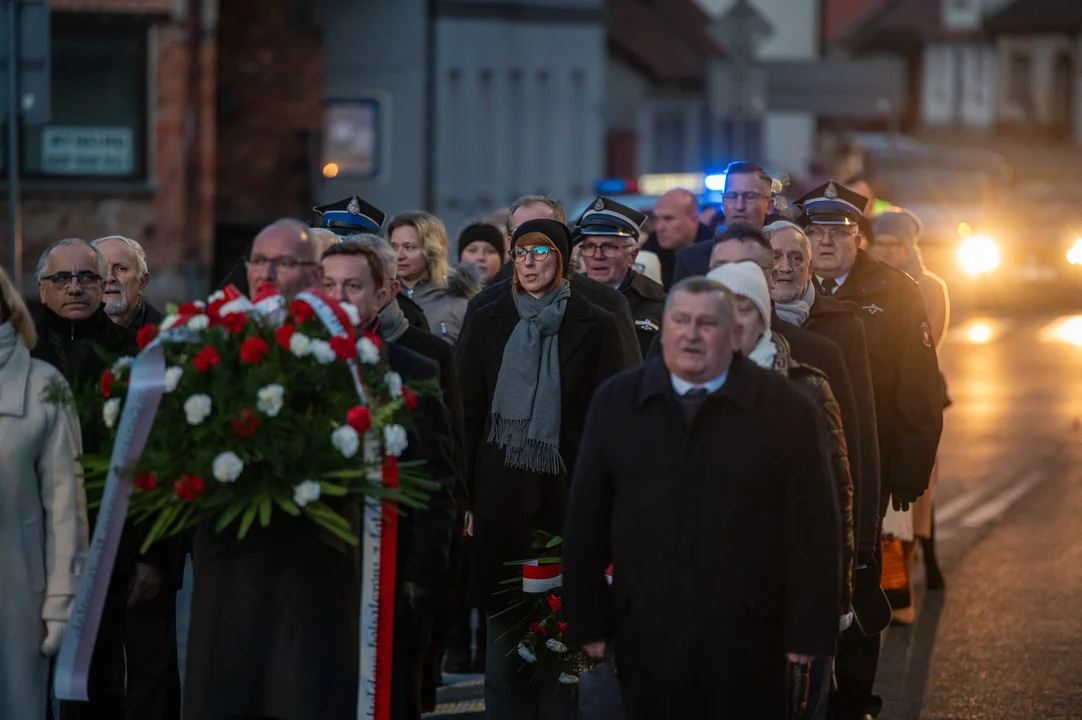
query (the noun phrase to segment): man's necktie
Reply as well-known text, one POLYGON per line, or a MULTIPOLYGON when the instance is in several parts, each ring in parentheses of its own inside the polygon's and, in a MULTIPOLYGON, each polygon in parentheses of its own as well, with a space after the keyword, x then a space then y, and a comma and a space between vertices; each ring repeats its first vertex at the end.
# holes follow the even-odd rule
POLYGON ((693 424, 694 419, 704 402, 708 393, 705 388, 694 388, 681 395, 677 396, 677 401, 689 427, 693 424))
POLYGON ((821 288, 824 293, 829 295, 833 295, 835 290, 838 286, 837 281, 833 278, 824 278, 821 283, 821 288))

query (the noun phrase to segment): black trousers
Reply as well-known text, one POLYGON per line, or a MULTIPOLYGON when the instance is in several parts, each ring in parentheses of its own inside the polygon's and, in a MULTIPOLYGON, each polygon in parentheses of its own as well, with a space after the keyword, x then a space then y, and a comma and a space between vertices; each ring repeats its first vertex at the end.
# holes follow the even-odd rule
POLYGON ((112 591, 106 600, 90 664, 87 682, 88 702, 64 701, 60 703, 60 720, 120 720, 126 717, 124 635, 126 620, 126 595, 112 591))
MULTIPOLYGON (((861 720, 867 714, 877 717, 882 707, 882 699, 873 694, 880 652, 880 635, 866 636, 859 630, 856 622, 840 635, 834 665, 835 689, 830 698, 828 717, 832 720, 861 720)), ((881 546, 877 541, 875 549, 875 559, 881 575, 882 569, 881 546)))
POLYGON ((125 643, 128 670, 126 720, 179 720, 181 700, 178 660, 176 616, 176 590, 164 586, 155 597, 128 610, 125 643))

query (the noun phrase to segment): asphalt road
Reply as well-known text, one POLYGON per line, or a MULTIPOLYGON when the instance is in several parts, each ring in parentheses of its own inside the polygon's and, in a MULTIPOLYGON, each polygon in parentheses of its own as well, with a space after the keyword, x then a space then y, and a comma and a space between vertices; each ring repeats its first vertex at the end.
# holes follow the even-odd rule
POLYGON ((1082 714, 1082 685, 1076 669, 1082 661, 1082 621, 1077 600, 1082 589, 1082 425, 1082 315, 997 319, 972 318, 955 325, 940 356, 954 405, 947 410, 940 454, 940 482, 936 492, 938 550, 947 578, 946 592, 918 592, 919 615, 914 626, 889 629, 883 646, 877 690, 885 702, 881 719, 898 720, 1074 718, 1082 714))
MULTIPOLYGON (((953 404, 946 412, 936 493, 938 552, 947 580, 946 592, 926 593, 918 576, 918 617, 914 626, 889 628, 884 641, 877 690, 885 700, 882 720, 1039 720, 1082 717, 1082 612, 1082 443, 1082 314, 994 318, 956 318, 940 356, 953 404)), ((483 718, 481 676, 452 676, 441 694, 438 718, 483 718)))

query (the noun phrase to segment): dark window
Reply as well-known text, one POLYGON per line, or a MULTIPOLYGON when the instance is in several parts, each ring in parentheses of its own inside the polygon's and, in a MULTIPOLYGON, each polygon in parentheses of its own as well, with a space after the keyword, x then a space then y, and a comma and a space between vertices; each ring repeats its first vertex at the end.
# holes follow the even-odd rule
POLYGON ((21 172, 27 178, 87 180, 138 180, 146 177, 147 29, 146 23, 97 16, 56 13, 52 16, 51 122, 43 126, 26 126, 22 129, 21 172))
POLYGON ((1011 53, 1009 59, 1007 82, 1008 82, 1007 95, 1010 102, 1021 105, 1028 109, 1031 103, 1030 85, 1031 81, 1031 58, 1028 53, 1015 51, 1011 53))

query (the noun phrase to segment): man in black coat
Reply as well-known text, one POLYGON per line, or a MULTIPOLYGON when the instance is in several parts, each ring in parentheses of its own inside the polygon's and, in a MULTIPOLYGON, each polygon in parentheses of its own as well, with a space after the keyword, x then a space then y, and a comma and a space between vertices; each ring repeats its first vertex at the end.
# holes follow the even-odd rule
MULTIPOLYGON (((879 512, 884 515, 889 498, 897 509, 906 510, 928 487, 942 429, 943 392, 933 338, 917 283, 903 272, 874 260, 858 247, 858 226, 868 199, 832 180, 802 197, 796 204, 805 213, 800 220, 812 244, 812 270, 819 295, 857 304, 866 335, 875 401, 881 468, 879 512)), ((834 717, 844 720, 877 714, 883 702, 873 692, 879 653, 879 635, 868 637, 851 630, 842 636, 836 663, 837 692, 832 701, 834 717)))
POLYGON ((699 221, 698 200, 692 192, 684 189, 674 189, 661 196, 654 209, 655 230, 651 233, 641 249, 656 254, 660 263, 663 289, 667 292, 674 283, 680 279, 676 274, 677 257, 700 244, 709 244, 715 234, 699 221))
POLYGON ((616 288, 625 298, 631 311, 643 356, 647 353, 660 328, 665 295, 663 286, 632 269, 638 254, 637 240, 646 215, 600 195, 576 222, 576 240, 581 242, 582 256, 589 278, 605 285, 616 288))
POLYGON ((735 302, 726 289, 702 277, 674 286, 667 303, 662 340, 665 355, 607 381, 594 397, 586 422, 565 522, 564 605, 569 634, 594 658, 605 657, 611 643, 628 717, 655 720, 724 716, 779 720, 789 717, 788 663, 802 664, 834 652, 841 576, 840 519, 823 436, 814 406, 785 378, 759 368, 736 353, 735 302), (603 573, 611 561, 614 580, 610 590, 603 573), (776 452, 781 437, 786 452, 776 452))
MULTIPOLYGON (((71 239, 56 242, 44 251, 38 266, 38 288, 42 305, 35 320, 39 339, 31 354, 57 368, 76 392, 89 386, 96 389, 107 366, 99 351, 111 356, 136 355, 137 349, 135 331, 111 321, 102 302, 104 279, 109 270, 102 254, 83 240, 71 239)), ((85 718, 123 718, 125 713, 125 684, 126 668, 124 642, 127 608, 152 597, 161 585, 162 563, 159 557, 140 557, 138 551, 142 538, 138 530, 126 523, 116 558, 90 670, 88 703, 65 703, 64 718, 74 720, 85 718)), ((108 452, 108 433, 96 415, 88 417, 81 412, 83 450, 89 454, 108 452)), ((90 518, 92 528, 96 518, 96 511, 90 518)))

